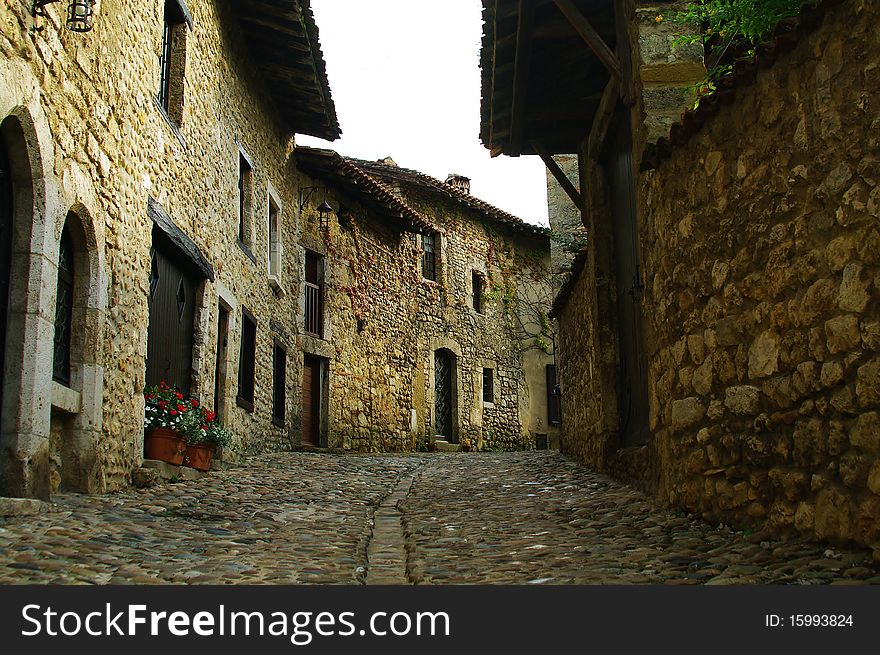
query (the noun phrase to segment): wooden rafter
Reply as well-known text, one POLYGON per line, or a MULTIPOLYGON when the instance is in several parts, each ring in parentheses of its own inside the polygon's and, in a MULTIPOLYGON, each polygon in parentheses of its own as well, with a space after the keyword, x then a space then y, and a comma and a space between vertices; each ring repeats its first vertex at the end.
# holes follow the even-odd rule
POLYGON ((513 91, 511 106, 510 138, 511 154, 520 154, 525 121, 525 109, 532 53, 532 45, 534 26, 535 0, 519 0, 519 6, 516 49, 514 70, 513 91))
POLYGON ((532 147, 542 159, 545 165, 569 196, 581 212, 585 212, 585 206, 584 199, 581 193, 569 179, 549 153, 540 143, 532 142, 532 147))
POLYGON ((620 94, 621 83, 612 77, 607 84, 594 116, 588 140, 588 157, 598 162, 602 154, 607 135, 611 125, 620 94))
POLYGON ((626 105, 630 107, 635 104, 635 86, 632 69, 632 56, 628 32, 629 17, 624 14, 624 2, 614 2, 614 15, 618 56, 622 72, 621 79, 621 94, 626 105))
POLYGON ((618 58, 576 6, 572 0, 554 0, 556 5, 569 21, 576 31, 596 55, 597 57, 614 77, 621 80, 621 68, 618 58))

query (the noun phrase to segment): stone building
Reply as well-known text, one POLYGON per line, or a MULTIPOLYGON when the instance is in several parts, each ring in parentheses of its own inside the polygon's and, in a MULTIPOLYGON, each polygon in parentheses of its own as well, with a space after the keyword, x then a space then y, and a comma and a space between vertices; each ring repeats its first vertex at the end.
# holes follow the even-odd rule
POLYGON ((339 132, 309 1, 128 0, 95 4, 92 32, 79 33, 66 29, 67 2, 50 4, 32 13, 33 2, 16 1, 0 6, 0 99, 2 231, 3 374, 0 425, 0 494, 45 497, 57 488, 93 492, 120 488, 143 459, 143 388, 164 378, 218 411, 249 452, 290 447, 297 413, 300 357, 283 358, 296 347, 299 269, 298 187, 291 159, 295 132, 335 139, 339 132))
POLYGON ((558 443, 555 397, 548 394, 548 376, 553 376, 552 334, 547 315, 550 307, 548 230, 536 227, 471 196, 467 178, 451 175, 446 182, 397 166, 391 159, 369 162, 344 158, 330 151, 299 148, 296 153, 302 188, 316 190, 313 201, 305 204, 302 241, 316 267, 305 287, 320 295, 314 302, 304 298, 301 306, 317 315, 302 317, 309 333, 302 337, 302 349, 315 371, 313 379, 321 378, 309 396, 317 399, 311 412, 304 408, 303 441, 355 450, 404 451, 429 447, 505 449, 544 447, 558 443), (325 201, 333 211, 323 217, 315 209, 325 201))
MULTIPOLYGON (((541 287, 547 236, 457 190, 426 200, 416 192, 405 202, 376 177, 367 191, 327 193, 333 203, 352 197, 353 223, 341 230, 337 203, 329 233, 313 223, 317 184, 298 171, 294 135, 300 132, 333 141, 340 133, 309 0, 126 0, 92 3, 91 32, 67 29, 67 3, 11 2, 0 7, 0 231, 0 267, 2 407, 0 414, 0 494, 45 497, 59 489, 99 492, 122 488, 143 460, 143 389, 165 379, 218 413, 246 454, 294 447, 310 443, 368 450, 410 450, 434 432, 434 368, 445 364, 449 439, 490 447, 530 447, 536 434, 550 437, 544 400, 546 344, 503 340, 507 323, 519 326, 518 298, 541 287), (483 315, 466 307, 470 270, 499 285, 504 312, 489 302, 483 315), (422 231, 435 237, 436 282, 421 283, 417 265, 423 243, 401 235, 422 231), (492 399, 477 401, 491 385, 492 399), (323 322, 314 324, 317 301, 323 322), (476 338, 466 332, 484 323, 476 338), (325 299, 315 294, 327 282, 325 299)), ((545 317, 550 299, 538 296, 539 316, 545 317)))
POLYGON ((685 88, 702 75, 701 53, 670 49, 670 26, 656 19, 671 3, 648 2, 600 3, 554 0, 521 15, 516 2, 484 3, 486 20, 483 56, 483 142, 495 152, 541 155, 553 173, 552 155, 578 152, 581 184, 574 186, 553 175, 580 210, 589 237, 553 307, 560 331, 558 350, 564 421, 561 448, 598 469, 637 484, 670 503, 727 523, 880 548, 880 360, 878 354, 880 218, 880 140, 878 5, 858 0, 827 0, 782 23, 753 59, 741 59, 716 94, 691 111, 685 88), (540 122, 563 108, 574 118, 549 126, 540 122), (495 75, 501 67, 513 67, 512 75, 495 75), (516 48, 532 48, 528 58, 516 48))

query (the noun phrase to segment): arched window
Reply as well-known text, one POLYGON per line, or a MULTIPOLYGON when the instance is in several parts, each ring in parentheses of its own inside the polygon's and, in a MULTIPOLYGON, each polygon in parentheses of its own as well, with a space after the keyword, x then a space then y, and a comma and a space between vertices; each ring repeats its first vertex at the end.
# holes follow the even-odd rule
POLYGON ((54 345, 53 379, 69 387, 71 379, 71 341, 73 318, 74 292, 74 251, 69 229, 66 224, 62 232, 59 252, 54 345))

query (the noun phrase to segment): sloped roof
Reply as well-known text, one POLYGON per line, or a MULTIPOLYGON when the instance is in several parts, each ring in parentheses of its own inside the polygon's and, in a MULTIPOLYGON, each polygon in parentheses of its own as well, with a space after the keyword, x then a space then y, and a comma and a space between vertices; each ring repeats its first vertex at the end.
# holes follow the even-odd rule
MULTIPOLYGON (((574 153, 589 130, 610 76, 605 67, 552 0, 482 0, 483 32, 480 60, 482 92, 480 140, 495 155, 502 153, 510 155, 536 154, 535 143, 551 154, 574 153)), ((588 21, 611 50, 616 46, 613 0, 572 0, 571 6, 588 21)))
POLYGON ((261 69, 282 116, 293 131, 332 141, 337 139, 341 134, 318 37, 318 31, 309 0, 230 0, 253 57, 261 69))
POLYGON ((395 194, 393 190, 379 180, 369 175, 352 161, 331 150, 302 147, 297 147, 295 153, 297 164, 300 169, 312 176, 324 181, 333 188, 341 190, 356 198, 380 216, 409 231, 420 232, 430 232, 434 229, 429 220, 395 194))
POLYGON ((481 213, 490 220, 532 235, 548 237, 550 232, 548 228, 528 223, 518 217, 496 207, 450 184, 443 182, 438 179, 417 171, 377 161, 371 161, 352 159, 355 164, 367 173, 376 177, 414 184, 434 193, 438 193, 462 204, 473 210, 481 213))

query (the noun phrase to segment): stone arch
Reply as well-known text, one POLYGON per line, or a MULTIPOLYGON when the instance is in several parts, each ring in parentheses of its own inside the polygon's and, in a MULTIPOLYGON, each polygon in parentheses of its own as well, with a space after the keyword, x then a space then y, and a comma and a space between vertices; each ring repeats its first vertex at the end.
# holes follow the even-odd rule
MULTIPOLYGON (((58 244, 64 239, 72 252, 72 280, 69 335, 69 379, 53 379, 50 436, 50 491, 61 489, 91 493, 99 490, 98 449, 103 422, 103 350, 100 338, 105 320, 106 298, 103 291, 106 287, 103 260, 103 244, 91 212, 79 201, 73 205, 63 221, 58 221, 58 244)), ((56 303, 56 338, 62 308, 56 303)), ((58 277, 62 276, 62 263, 57 255, 58 277)))
MULTIPOLYGON (((54 289, 44 282, 55 279, 57 272, 57 246, 46 238, 54 235, 52 216, 56 198, 49 193, 44 167, 46 139, 40 139, 40 134, 48 135, 44 115, 37 113, 38 121, 27 107, 17 105, 0 122, 0 140, 8 161, 12 190, 11 268, 3 376, 3 394, 0 409, 0 493, 18 496, 47 498, 49 493, 48 452, 53 324, 50 319, 54 302, 54 289)), ((5 101, 7 89, 0 86, 0 101, 5 101)))

